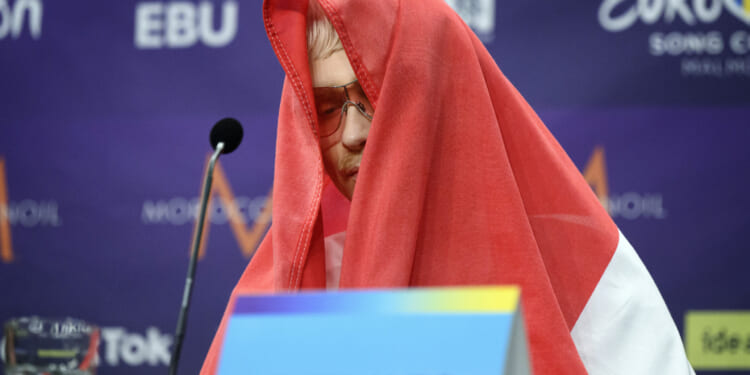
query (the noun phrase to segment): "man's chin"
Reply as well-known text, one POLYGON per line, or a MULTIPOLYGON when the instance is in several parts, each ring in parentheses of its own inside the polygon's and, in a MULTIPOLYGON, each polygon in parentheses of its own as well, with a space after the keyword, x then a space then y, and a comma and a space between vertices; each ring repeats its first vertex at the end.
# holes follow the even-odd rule
POLYGON ((351 184, 351 186, 346 188, 342 192, 342 193, 347 199, 351 201, 353 196, 354 186, 354 184, 351 184))
POLYGON ((352 179, 346 179, 349 181, 334 181, 337 188, 347 199, 351 201, 352 199, 354 188, 356 181, 356 177, 352 179))

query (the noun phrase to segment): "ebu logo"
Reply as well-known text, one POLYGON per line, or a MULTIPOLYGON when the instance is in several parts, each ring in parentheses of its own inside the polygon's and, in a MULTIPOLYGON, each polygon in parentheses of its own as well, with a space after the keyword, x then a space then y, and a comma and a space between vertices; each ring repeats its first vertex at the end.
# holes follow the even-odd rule
POLYGON ((239 13, 237 0, 223 1, 221 5, 220 25, 214 25, 214 15, 217 4, 207 1, 196 3, 186 1, 166 2, 143 2, 136 5, 134 44, 138 49, 188 48, 201 43, 207 46, 216 48, 225 46, 232 42, 237 34, 239 13))
POLYGON ((4 39, 9 35, 14 39, 18 39, 22 34, 26 22, 28 22, 30 33, 33 39, 37 39, 41 38, 43 5, 41 0, 18 0, 11 4, 6 0, 0 0, 0 40, 4 39))

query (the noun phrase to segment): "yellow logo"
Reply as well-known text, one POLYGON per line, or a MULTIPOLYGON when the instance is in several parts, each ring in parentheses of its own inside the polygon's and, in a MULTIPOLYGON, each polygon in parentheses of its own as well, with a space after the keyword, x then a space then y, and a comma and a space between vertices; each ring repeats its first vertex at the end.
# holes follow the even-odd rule
POLYGON ((750 370, 750 311, 688 311, 685 317, 685 342, 688 359, 696 370, 750 370))

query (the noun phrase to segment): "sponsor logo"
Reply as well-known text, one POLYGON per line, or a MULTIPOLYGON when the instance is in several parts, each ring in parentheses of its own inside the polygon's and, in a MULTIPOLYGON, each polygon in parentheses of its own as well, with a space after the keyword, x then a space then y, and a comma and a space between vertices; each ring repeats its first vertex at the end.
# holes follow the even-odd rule
POLYGON ((238 30, 239 6, 237 0, 225 1, 221 4, 220 25, 214 25, 216 4, 208 1, 197 3, 185 1, 161 2, 141 2, 136 5, 134 43, 137 49, 188 48, 201 43, 206 46, 216 48, 226 46, 234 40, 238 30))
POLYGON ((690 362, 696 370, 750 370, 750 311, 689 311, 685 317, 685 342, 687 355, 690 362))
POLYGON ((62 221, 58 209, 58 203, 53 200, 42 201, 27 199, 17 202, 9 201, 8 186, 5 167, 5 160, 0 156, 0 262, 9 263, 14 260, 14 254, 12 244, 12 239, 11 226, 19 226, 23 228, 33 228, 42 226, 51 227, 58 227, 62 225, 62 221))
POLYGON ((473 30, 483 42, 489 42, 494 39, 495 21, 495 10, 496 0, 445 0, 456 12, 473 30))
POLYGON ((102 327, 101 331, 103 346, 99 354, 103 354, 103 362, 100 356, 100 363, 107 366, 119 366, 123 364, 129 366, 140 366, 144 365, 155 366, 164 366, 169 365, 171 354, 170 347, 173 341, 173 336, 170 334, 163 334, 157 327, 150 327, 146 329, 145 333, 128 332, 125 327, 102 327))
POLYGON ((604 148, 600 146, 596 147, 583 172, 585 180, 589 183, 602 204, 609 213, 612 218, 622 218, 628 220, 634 220, 643 218, 658 219, 665 219, 667 216, 667 212, 664 208, 663 203, 663 195, 658 193, 627 192, 619 194, 610 194, 608 182, 604 148))
POLYGON ((746 0, 640 0, 604 0, 601 4, 598 12, 599 22, 605 30, 613 32, 625 31, 640 21, 648 25, 655 24, 660 21, 670 24, 678 19, 688 25, 705 24, 711 24, 717 21, 725 10, 750 26, 750 2, 746 0))
POLYGON ((652 31, 646 42, 649 54, 657 58, 669 60, 679 59, 678 67, 681 75, 685 77, 750 77, 750 29, 740 29, 727 32, 724 26, 721 31, 714 28, 725 13, 738 20, 740 25, 750 25, 750 0, 603 0, 598 11, 599 22, 603 29, 610 32, 623 32, 640 23, 649 27, 663 29, 652 31))
POLYGON ((18 39, 22 34, 25 25, 28 25, 30 34, 33 39, 38 39, 41 37, 42 27, 43 5, 41 0, 17 0, 13 3, 8 2, 12 0, 0 0, 0 41, 10 35, 12 39, 18 39))
MULTIPOLYGON (((244 256, 251 257, 271 223, 271 207, 272 191, 266 196, 252 198, 241 196, 235 197, 221 165, 218 161, 215 167, 212 188, 206 215, 207 224, 203 233, 200 249, 200 257, 204 255, 205 247, 211 224, 224 225, 229 223, 240 250, 244 256)), ((160 224, 183 225, 197 221, 199 206, 199 198, 174 197, 166 200, 150 200, 144 202, 141 213, 141 221, 148 225, 160 224)))

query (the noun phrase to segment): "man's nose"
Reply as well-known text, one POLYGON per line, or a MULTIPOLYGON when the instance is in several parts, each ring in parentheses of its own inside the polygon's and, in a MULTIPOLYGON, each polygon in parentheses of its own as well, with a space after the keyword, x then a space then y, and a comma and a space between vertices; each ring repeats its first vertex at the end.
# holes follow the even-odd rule
POLYGON ((371 121, 366 118, 354 105, 350 105, 347 110, 343 115, 343 129, 341 143, 348 149, 354 151, 358 151, 364 148, 369 133, 371 121))

